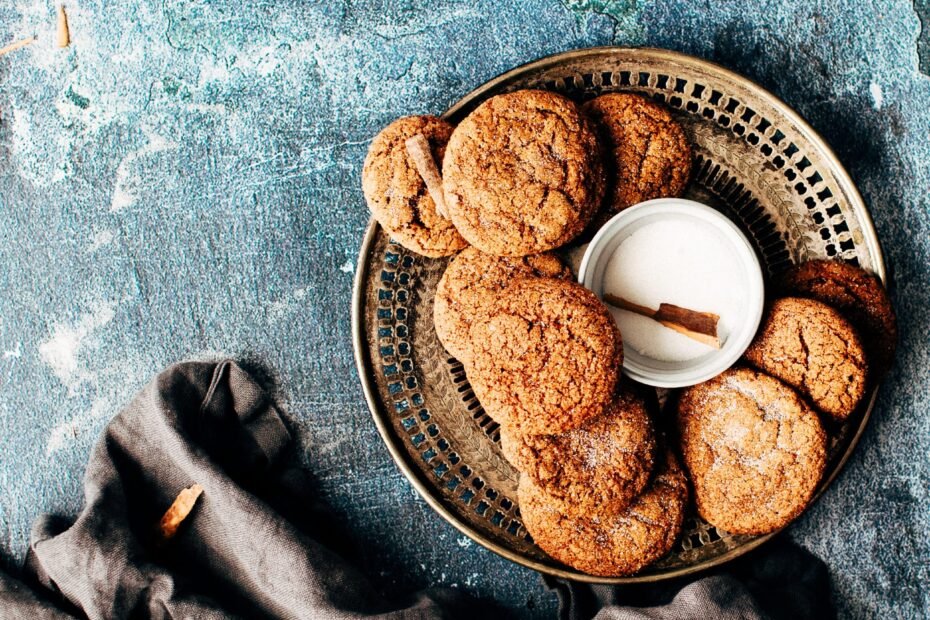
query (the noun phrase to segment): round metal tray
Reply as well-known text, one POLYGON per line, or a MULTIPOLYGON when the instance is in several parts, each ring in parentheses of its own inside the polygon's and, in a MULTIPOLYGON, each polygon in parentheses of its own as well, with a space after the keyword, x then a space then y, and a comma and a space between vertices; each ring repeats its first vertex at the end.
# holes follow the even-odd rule
MULTIPOLYGON (((861 197, 833 152, 805 121, 780 100, 747 79, 714 64, 666 50, 607 47, 574 51, 540 59, 505 73, 464 96, 443 115, 455 123, 489 96, 522 88, 552 89, 581 102, 606 91, 639 91, 667 105, 686 129, 694 149, 693 177, 685 196, 718 208, 739 225, 753 242, 769 277, 795 262, 819 257, 853 262, 885 278, 883 258, 871 219, 861 197)), ((433 293, 448 260, 424 258, 393 243, 372 219, 362 244, 354 287, 352 315, 354 353, 363 388, 375 422, 394 460, 416 489, 442 517, 479 544, 515 562, 548 574, 591 582, 614 583, 655 581, 706 569, 747 552, 771 536, 735 536, 715 528, 691 513, 678 544, 668 555, 631 578, 592 577, 555 562, 535 546, 522 523, 515 496, 518 474, 500 454, 498 426, 484 413, 473 393, 461 364, 445 352, 435 334, 432 322, 433 293)), ((829 467, 817 495, 831 483, 854 448, 873 407, 876 388, 845 425, 832 434, 829 467)))

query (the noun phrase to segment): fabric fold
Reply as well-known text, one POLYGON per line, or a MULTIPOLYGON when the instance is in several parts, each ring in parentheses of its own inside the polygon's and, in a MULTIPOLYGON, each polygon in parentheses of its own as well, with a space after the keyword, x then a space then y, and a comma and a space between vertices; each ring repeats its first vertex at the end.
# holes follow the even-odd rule
POLYGON ((695 618, 712 618, 716 620, 828 620, 836 615, 832 604, 829 572, 823 562, 782 535, 752 552, 697 578, 689 576, 653 583, 622 585, 596 585, 546 577, 545 583, 560 599, 560 620, 681 620, 695 618))
POLYGON ((281 480, 291 472, 278 466, 291 441, 289 430, 265 391, 237 363, 225 362, 176 364, 157 376, 109 423, 89 460, 84 482, 85 507, 72 524, 50 516, 37 520, 25 568, 28 577, 46 591, 40 594, 5 576, 0 595, 11 617, 29 615, 34 608, 104 619, 134 617, 169 618, 275 617, 280 618, 412 618, 454 617, 455 610, 469 607, 467 596, 453 592, 423 592, 393 605, 378 594, 366 578, 314 537, 314 520, 304 518, 302 530, 268 503, 280 503, 262 491, 288 488, 281 480), (160 517, 179 491, 195 483, 205 491, 173 540, 162 541, 155 530, 160 517), (42 594, 59 604, 57 611, 41 598, 42 594))

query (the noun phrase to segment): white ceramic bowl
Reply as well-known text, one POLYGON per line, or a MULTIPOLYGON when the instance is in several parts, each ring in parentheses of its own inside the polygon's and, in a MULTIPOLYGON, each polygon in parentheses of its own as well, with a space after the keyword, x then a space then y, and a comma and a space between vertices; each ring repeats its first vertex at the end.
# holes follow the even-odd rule
POLYGON ((686 361, 676 362, 656 360, 641 354, 630 346, 625 346, 623 368, 626 374, 639 382, 659 387, 672 388, 693 385, 710 379, 733 365, 742 355, 753 339, 761 320, 764 302, 764 286, 760 263, 749 241, 732 221, 718 211, 697 202, 676 198, 663 198, 644 202, 621 211, 604 225, 593 238, 583 256, 578 275, 580 283, 602 298, 604 273, 612 254, 623 241, 640 228, 665 218, 692 219, 699 223, 708 224, 721 233, 720 238, 739 263, 737 286, 742 288, 744 303, 721 348, 686 361))

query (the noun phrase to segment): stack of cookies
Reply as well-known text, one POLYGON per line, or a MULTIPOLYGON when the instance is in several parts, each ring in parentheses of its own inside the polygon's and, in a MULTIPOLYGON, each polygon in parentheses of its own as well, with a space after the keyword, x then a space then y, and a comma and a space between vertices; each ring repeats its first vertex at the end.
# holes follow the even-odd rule
POLYGON ((782 528, 801 513, 811 501, 826 469, 828 431, 840 428, 859 407, 871 382, 877 381, 892 362, 897 337, 894 312, 885 289, 877 276, 845 263, 816 260, 791 268, 777 288, 782 296, 772 300, 757 336, 745 353, 746 367, 733 368, 706 382, 684 390, 678 399, 677 416, 681 453, 691 479, 698 514, 717 528, 736 534, 765 534, 782 528))
POLYGON ((434 326, 442 345, 461 362, 486 413, 500 424, 501 451, 521 474, 518 495, 523 522, 540 548, 561 562, 593 575, 618 576, 634 573, 667 553, 678 538, 689 503, 689 473, 698 513, 710 523, 730 533, 761 534, 781 528, 803 511, 814 495, 827 465, 827 429, 843 422, 856 410, 877 370, 890 364, 895 342, 894 314, 880 280, 856 267, 823 261, 809 262, 788 273, 742 366, 674 395, 677 424, 665 442, 655 426, 655 391, 619 378, 624 354, 621 335, 606 305, 574 280, 571 270, 553 253, 626 207, 652 198, 681 195, 689 178, 692 153, 683 130, 664 107, 633 93, 609 93, 580 106, 555 93, 524 89, 487 99, 456 127, 431 116, 406 117, 393 122, 373 140, 363 171, 363 190, 372 213, 396 242, 427 257, 453 256, 434 296, 434 326), (411 141, 418 141, 427 160, 412 151, 411 141))
POLYGON ((650 100, 632 93, 606 93, 580 107, 560 94, 538 90, 520 90, 487 99, 456 127, 433 116, 408 116, 392 122, 374 138, 363 167, 362 186, 370 211, 396 243, 429 257, 452 256, 469 245, 489 255, 524 256, 559 248, 576 238, 594 221, 596 226, 621 209, 648 199, 681 195, 691 169, 691 150, 684 131, 665 108, 650 100), (419 135, 427 141, 435 166, 442 169, 441 188, 428 188, 406 143, 419 135))
POLYGON ((673 453, 659 447, 650 409, 647 389, 619 379, 623 353, 621 336, 607 307, 592 293, 571 279, 571 273, 555 255, 545 253, 523 257, 493 256, 469 247, 452 260, 436 290, 433 321, 445 347, 463 362, 473 388, 486 413, 500 424, 501 451, 521 474, 518 496, 524 523, 538 545, 556 559, 594 575, 621 575, 635 572, 671 549, 682 525, 688 496, 686 481, 673 453))

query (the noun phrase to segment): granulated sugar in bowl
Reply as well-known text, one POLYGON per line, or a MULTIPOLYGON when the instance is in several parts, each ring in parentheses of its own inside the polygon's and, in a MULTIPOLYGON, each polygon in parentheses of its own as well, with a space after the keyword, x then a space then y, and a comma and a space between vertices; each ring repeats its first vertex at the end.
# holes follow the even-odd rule
POLYGON ((589 244, 579 268, 579 281, 607 302, 624 340, 624 372, 638 381, 660 387, 681 387, 707 380, 734 364, 750 344, 761 320, 764 296, 761 266, 748 240, 726 216, 705 205, 684 199, 670 198, 647 201, 622 211, 601 228, 589 244), (705 330, 705 322, 693 323, 692 317, 709 320, 716 328, 705 330), (713 332, 712 338, 698 332, 713 332))

